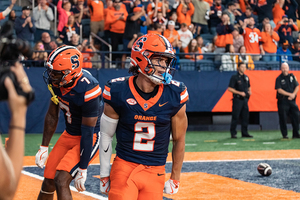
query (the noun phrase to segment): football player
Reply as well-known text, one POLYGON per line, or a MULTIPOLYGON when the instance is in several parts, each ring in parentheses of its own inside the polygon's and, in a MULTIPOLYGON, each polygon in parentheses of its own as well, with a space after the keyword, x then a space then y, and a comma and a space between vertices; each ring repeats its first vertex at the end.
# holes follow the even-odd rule
POLYGON ((36 163, 38 167, 43 168, 48 156, 48 149, 49 143, 57 127, 59 112, 60 108, 64 113, 66 128, 56 143, 49 156, 44 173, 44 180, 38 198, 39 200, 46 199, 53 199, 53 194, 56 189, 58 199, 72 199, 71 193, 69 187, 70 182, 75 178, 75 187, 79 192, 85 190, 85 183, 87 176, 87 168, 89 163, 98 155, 99 143, 99 124, 103 106, 101 102, 101 89, 97 81, 89 72, 82 70, 83 58, 82 54, 75 47, 63 45, 54 50, 49 56, 46 64, 48 77, 46 76, 48 87, 52 95, 48 111, 45 118, 42 144, 36 155, 36 163))
POLYGON ((101 136, 100 143, 100 191, 108 196, 109 200, 159 199, 163 199, 163 191, 168 194, 173 194, 177 193, 179 186, 180 176, 185 150, 185 136, 187 127, 186 104, 188 98, 188 94, 186 86, 180 82, 172 80, 171 70, 173 72, 176 59, 171 44, 165 37, 157 34, 147 34, 137 39, 132 48, 131 53, 131 66, 129 70, 134 76, 113 79, 106 84, 103 96, 105 102, 103 114, 101 118, 100 132, 101 136), (167 157, 171 130, 172 132, 173 145, 172 156, 173 162, 171 176, 169 180, 165 183, 165 165, 167 157), (110 162, 112 150, 111 140, 115 132, 117 140, 116 155, 110 171, 110 162))

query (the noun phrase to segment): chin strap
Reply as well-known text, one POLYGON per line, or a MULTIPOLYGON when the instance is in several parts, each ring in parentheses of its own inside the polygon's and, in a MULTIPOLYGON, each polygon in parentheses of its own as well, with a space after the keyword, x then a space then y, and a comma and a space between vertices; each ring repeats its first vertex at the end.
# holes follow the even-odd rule
POLYGON ((52 85, 50 84, 48 84, 48 89, 52 95, 51 99, 53 103, 56 103, 54 104, 58 105, 59 101, 57 97, 57 95, 55 95, 54 90, 53 92, 52 85))

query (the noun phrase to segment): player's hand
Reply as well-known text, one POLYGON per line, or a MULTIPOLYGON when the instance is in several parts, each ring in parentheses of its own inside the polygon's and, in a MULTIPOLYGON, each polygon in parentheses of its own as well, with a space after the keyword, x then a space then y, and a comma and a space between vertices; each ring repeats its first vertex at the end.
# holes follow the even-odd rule
POLYGON ((75 188, 80 192, 85 191, 86 189, 84 185, 87 177, 87 169, 83 169, 79 168, 78 172, 75 177, 75 188))
POLYGON ((46 159, 47 161, 48 153, 48 147, 44 146, 40 146, 40 148, 36 155, 35 162, 38 167, 43 168, 45 165, 46 159))
POLYGON ((108 195, 108 193, 110 189, 110 178, 108 177, 103 177, 105 178, 100 178, 100 191, 103 195, 104 194, 108 195))
POLYGON ((167 194, 175 194, 177 193, 179 188, 179 183, 181 182, 171 179, 170 179, 166 182, 165 183, 164 190, 163 192, 167 194))

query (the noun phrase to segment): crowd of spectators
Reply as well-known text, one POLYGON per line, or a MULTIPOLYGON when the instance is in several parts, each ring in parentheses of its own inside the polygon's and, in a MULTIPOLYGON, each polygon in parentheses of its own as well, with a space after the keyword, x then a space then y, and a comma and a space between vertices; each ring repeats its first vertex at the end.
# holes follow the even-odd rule
MULTIPOLYGON (((283 62, 291 60, 300 61, 300 57, 290 55, 299 55, 300 51, 299 45, 298 6, 296 0, 235 0, 231 1, 225 0, 117 0, 36 0, 36 7, 32 9, 28 6, 22 7, 22 16, 16 16, 13 7, 16 0, 12 0, 12 5, 0 15, 0 19, 8 15, 10 20, 15 23, 15 30, 17 37, 29 41, 37 51, 52 50, 59 45, 64 44, 76 46, 83 51, 96 51, 107 50, 95 37, 92 41, 79 39, 83 36, 80 27, 82 20, 88 20, 90 25, 90 32, 97 35, 111 44, 113 52, 129 51, 137 36, 152 32, 164 35, 174 47, 174 52, 183 54, 178 55, 178 59, 188 59, 194 61, 211 58, 204 54, 209 53, 215 53, 214 60, 221 63, 220 69, 227 70, 236 70, 237 62, 246 61, 248 69, 255 69, 253 61, 279 61, 283 62), (54 34, 51 24, 54 20, 53 5, 57 6, 58 16, 57 30, 59 34, 54 34)), ((112 60, 117 63, 126 61, 127 53, 113 54, 112 60)), ((46 59, 46 54, 34 54, 33 60, 46 59)), ((86 52, 86 60, 89 61, 94 54, 86 52)), ((93 67, 89 63, 88 67, 93 67)))

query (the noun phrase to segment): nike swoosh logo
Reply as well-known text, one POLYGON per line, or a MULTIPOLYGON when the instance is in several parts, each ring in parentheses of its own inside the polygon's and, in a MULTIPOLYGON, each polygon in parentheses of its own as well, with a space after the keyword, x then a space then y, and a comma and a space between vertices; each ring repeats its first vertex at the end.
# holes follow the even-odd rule
POLYGON ((162 104, 159 103, 159 107, 161 107, 168 103, 169 102, 166 102, 162 104))
POLYGON ((110 146, 109 144, 106 150, 104 150, 105 154, 109 149, 109 145, 110 146))
POLYGON ((165 174, 161 174, 157 173, 158 176, 161 176, 165 174))
POLYGON ((170 182, 171 194, 173 194, 174 193, 171 183, 170 182))

